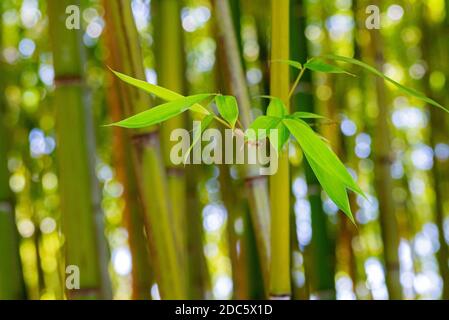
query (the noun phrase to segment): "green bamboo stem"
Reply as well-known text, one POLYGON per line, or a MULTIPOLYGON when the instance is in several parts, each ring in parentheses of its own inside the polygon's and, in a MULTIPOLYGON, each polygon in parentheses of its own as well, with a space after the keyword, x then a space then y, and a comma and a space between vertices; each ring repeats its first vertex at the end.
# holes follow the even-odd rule
MULTIPOLYGON (((156 69, 158 76, 158 84, 173 91, 184 94, 184 53, 180 15, 180 3, 176 0, 157 0, 153 2, 154 31, 155 45, 156 69), (169 53, 171 59, 166 59, 169 53)), ((185 167, 182 165, 174 165, 170 158, 171 149, 177 143, 170 141, 170 136, 173 130, 185 127, 185 118, 183 114, 164 123, 161 128, 161 139, 164 156, 164 162, 166 167, 170 199, 175 199, 172 203, 173 224, 177 242, 177 249, 178 253, 181 257, 181 263, 185 266, 188 262, 186 254, 187 239, 186 202, 186 178, 185 167)))
MULTIPOLYGON (((132 297, 134 300, 151 299, 150 289, 152 285, 152 277, 149 253, 147 244, 147 240, 144 234, 144 219, 145 214, 140 193, 136 169, 134 165, 132 143, 130 137, 129 131, 119 128, 115 128, 114 133, 114 141, 115 149, 114 156, 119 179, 124 187, 124 197, 126 204, 124 211, 125 226, 128 232, 129 243, 132 259, 132 297)), ((123 108, 124 102, 119 94, 120 90, 119 84, 116 78, 111 76, 111 81, 108 91, 108 103, 113 121, 118 121, 125 118, 123 108)), ((109 65, 114 65, 114 53, 110 53, 109 65)))
MULTIPOLYGON (((239 106, 242 124, 244 129, 249 127, 252 119, 251 114, 251 102, 247 88, 244 72, 240 55, 239 48, 232 18, 232 14, 228 0, 214 0, 214 4, 217 23, 220 46, 223 50, 226 72, 228 76, 232 93, 237 98, 239 106)), ((246 168, 246 182, 250 207, 251 219, 255 232, 259 257, 264 278, 265 287, 268 289, 270 250, 269 246, 270 240, 270 227, 269 223, 270 215, 269 201, 266 183, 266 179, 253 173, 250 168, 246 168)))
POLYGON ((224 165, 220 167, 220 183, 223 188, 222 193, 222 198, 228 212, 227 229, 230 256, 231 260, 234 289, 233 299, 241 300, 256 299, 262 299, 265 295, 262 274, 258 256, 254 231, 251 224, 250 215, 241 195, 233 190, 241 188, 232 178, 229 172, 229 167, 224 165), (237 233, 235 227, 238 220, 243 226, 242 233, 237 233))
MULTIPOLYGON (((281 298, 290 297, 291 293, 290 270, 290 180, 288 152, 284 150, 279 154, 279 163, 278 172, 274 175, 270 177, 271 223, 271 253, 270 276, 270 295, 274 298, 280 297, 281 298)), ((290 5, 289 0, 272 0, 272 21, 271 26, 272 30, 271 47, 271 95, 281 98, 288 107, 290 103, 289 96, 290 85, 289 66, 285 63, 273 62, 277 60, 288 60, 290 54, 289 39, 289 33, 290 5)))
MULTIPOLYGON (((0 300, 12 300, 25 299, 26 295, 19 252, 19 236, 16 228, 14 212, 14 208, 11 191, 9 189, 9 173, 7 167, 7 157, 6 134, 4 120, 4 102, 3 97, 0 97, 0 137, 2 137, 0 140, 0 250, 2 257, 0 264, 0 300)), ((0 85, 0 91, 2 86, 0 85)))
MULTIPOLYGON (((443 280, 443 289, 442 298, 449 301, 449 249, 445 237, 445 233, 444 226, 446 218, 444 207, 447 192, 447 188, 444 182, 449 175, 449 171, 446 164, 435 156, 434 158, 434 165, 432 168, 432 175, 434 187, 435 203, 436 224, 438 228, 440 248, 437 253, 437 257, 439 270, 443 280)), ((441 61, 442 57, 439 50, 446 50, 449 48, 446 42, 445 35, 445 31, 441 25, 432 27, 428 21, 423 21, 422 25, 423 34, 428 36, 423 37, 422 46, 422 50, 424 58, 429 64, 429 70, 436 70, 438 66, 433 66, 433 61, 441 61), (442 41, 436 41, 429 36, 433 34, 438 35, 438 39, 445 39, 442 41)), ((430 121, 430 145, 434 148, 440 143, 446 143, 449 138, 446 121, 446 115, 444 115, 438 110, 431 106, 429 107, 430 121)), ((443 99, 442 94, 435 93, 430 86, 430 72, 427 72, 425 78, 425 92, 427 96, 439 100, 443 99)), ((439 67, 444 68, 440 63, 439 67)), ((449 17, 445 18, 449 21, 449 17)))
MULTIPOLYGON (((12 300, 25 299, 26 295, 19 250, 19 236, 17 232, 15 221, 13 197, 9 187, 9 174, 7 166, 7 153, 8 147, 7 142, 6 117, 6 103, 4 95, 4 77, 0 77, 0 174, 0 251, 2 254, 2 259, 0 263, 0 300, 12 300)), ((0 73, 5 75, 5 64, 3 60, 3 56, 0 56, 0 73)), ((2 21, 0 18, 0 48, 3 48, 3 37, 2 21)), ((0 15, 3 13, 2 6, 0 6, 0 15)))
MULTIPOLYGON (((381 230, 381 234, 384 246, 384 257, 386 276, 386 282, 390 299, 399 300, 402 298, 402 290, 400 282, 400 276, 398 252, 399 245, 398 230, 393 198, 393 182, 390 174, 391 158, 391 136, 388 122, 389 116, 389 112, 386 97, 386 90, 382 79, 375 78, 376 99, 378 108, 378 113, 374 138, 374 147, 373 151, 375 159, 374 180, 375 188, 379 202, 379 207, 381 230)), ((384 62, 381 36, 378 30, 374 29, 370 31, 371 36, 370 51, 375 59, 375 64, 377 69, 381 70, 384 62)))
MULTIPOLYGON (((255 299, 259 299, 266 296, 254 231, 248 206, 244 198, 244 193, 245 185, 241 180, 237 181, 233 180, 230 174, 230 167, 223 164, 220 168, 220 175, 221 195, 225 206, 228 212, 227 229, 229 252, 231 260, 234 288, 233 298, 238 300, 255 299), (235 229, 235 224, 239 218, 243 227, 243 233, 238 234, 235 229)), ((238 0, 231 0, 229 4, 232 15, 232 20, 242 63, 244 63, 242 56, 241 26, 240 21, 242 5, 238 0)), ((218 88, 225 88, 225 92, 232 92, 229 70, 225 69, 217 75, 218 88)), ((225 60, 224 58, 225 54, 223 46, 219 47, 217 58, 218 65, 223 65, 225 60)))
MULTIPOLYGON (((335 253, 333 249, 334 245, 329 233, 327 222, 327 216, 323 209, 322 198, 321 200, 322 189, 309 164, 305 161, 304 165, 305 175, 309 190, 308 198, 311 206, 312 230, 312 238, 310 246, 306 249, 309 253, 311 267, 307 269, 311 293, 312 293, 320 299, 335 299, 335 282, 334 277, 335 273, 333 257, 335 253)), ((294 5, 292 26, 293 26, 291 39, 293 60, 295 60, 305 63, 308 57, 308 49, 307 40, 304 33, 306 23, 304 14, 305 10, 303 0, 293 0, 294 5)), ((310 72, 306 72, 302 78, 301 84, 296 95, 293 100, 295 105, 294 111, 316 112, 313 90, 312 76, 310 72), (296 109, 301 106, 300 110, 296 109)))
MULTIPOLYGON (((139 168, 139 183, 145 209, 145 227, 153 260, 153 264, 160 294, 163 299, 182 299, 186 297, 186 290, 183 278, 183 272, 179 270, 180 262, 174 232, 171 209, 168 197, 168 186, 159 139, 159 134, 156 128, 149 128, 140 131, 133 137, 138 157, 135 161, 135 165, 139 168)), ((139 38, 131 10, 130 1, 119 0, 115 1, 104 1, 106 16, 109 26, 111 35, 115 37, 115 42, 121 44, 116 47, 110 47, 110 51, 115 50, 117 59, 111 67, 137 78, 145 79, 143 65, 143 61, 139 44, 139 38)), ((150 97, 141 91, 122 83, 120 92, 125 102, 125 110, 128 115, 137 113, 146 110, 150 105, 150 97)))
POLYGON ((202 210, 199 198, 197 185, 201 175, 201 167, 193 167, 186 172, 187 194, 187 205, 186 216, 189 226, 187 229, 187 251, 188 263, 187 267, 188 271, 188 295, 189 299, 198 300, 206 299, 206 294, 210 289, 210 279, 203 248, 203 242, 204 233, 202 221, 202 210))
POLYGON ((58 146, 57 152, 59 165, 61 208, 63 215, 63 225, 66 242, 66 264, 79 266, 80 272, 80 290, 73 290, 67 293, 69 298, 109 298, 111 294, 107 274, 107 258, 104 254, 105 241, 101 224, 102 216, 97 208, 101 208, 99 204, 98 187, 93 183, 95 174, 93 164, 93 157, 95 153, 92 123, 89 110, 86 104, 86 92, 83 79, 83 71, 84 67, 80 32, 68 30, 65 25, 66 15, 66 7, 73 4, 71 0, 48 0, 48 11, 50 26, 50 37, 53 44, 53 52, 56 88, 54 99, 56 115, 58 146))

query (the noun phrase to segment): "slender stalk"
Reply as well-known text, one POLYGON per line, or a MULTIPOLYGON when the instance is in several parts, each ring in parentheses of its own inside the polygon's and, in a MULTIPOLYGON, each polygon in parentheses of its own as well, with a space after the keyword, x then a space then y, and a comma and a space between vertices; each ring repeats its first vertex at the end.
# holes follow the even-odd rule
MULTIPOLYGON (((274 298, 281 298, 290 297, 291 293, 290 270, 290 176, 288 152, 284 150, 279 154, 279 163, 278 172, 270 178, 271 220, 271 254, 270 277, 270 295, 274 298)), ((290 27, 289 23, 290 15, 290 4, 289 0, 272 0, 272 20, 271 61, 288 60, 290 54, 289 37, 290 27)), ((290 83, 289 68, 288 64, 272 62, 271 67, 271 95, 281 98, 288 107, 290 103, 289 91, 290 83)))
MULTIPOLYGON (((25 299, 26 295, 19 252, 19 236, 16 228, 14 212, 14 206, 11 192, 9 189, 9 173, 7 167, 7 140, 3 137, 7 137, 5 125, 4 121, 5 117, 5 102, 2 95, 0 98, 0 192, 0 250, 2 257, 0 264, 0 300, 10 300, 25 299)), ((0 62, 0 69, 3 73, 3 63, 0 62)), ((2 92, 3 84, 0 82, 0 92, 2 92)), ((1 36, 0 38, 0 48, 1 46, 1 36)))
POLYGON ((202 210, 199 198, 197 185, 201 175, 201 167, 193 167, 186 172, 187 188, 187 205, 186 218, 189 224, 189 228, 187 228, 187 249, 188 263, 187 267, 188 271, 188 295, 189 299, 199 300, 207 298, 206 294, 210 289, 210 279, 203 248, 204 248, 203 239, 204 233, 202 221, 202 210))
POLYGON ((239 193, 233 192, 239 187, 229 174, 229 167, 224 165, 220 167, 220 182, 222 186, 225 186, 222 191, 223 200, 228 212, 227 229, 230 255, 232 266, 232 271, 234 286, 234 293, 233 298, 238 300, 259 299, 264 297, 263 279, 260 267, 259 258, 257 254, 257 249, 255 245, 254 231, 251 224, 249 213, 243 202, 239 193), (242 230, 237 232, 236 227, 237 222, 241 225, 242 230))
MULTIPOLYGON (((386 282, 390 299, 397 300, 401 299, 402 295, 402 291, 400 281, 398 249, 399 245, 397 221, 394 208, 392 179, 390 173, 390 168, 392 160, 391 155, 391 136, 388 122, 389 114, 386 98, 386 92, 384 84, 380 78, 375 78, 375 84, 378 113, 374 141, 374 149, 373 151, 375 159, 374 182, 375 188, 379 202, 379 208, 382 240, 384 245, 384 256, 386 275, 386 282)), ((381 70, 384 63, 384 59, 382 49, 382 42, 381 35, 377 29, 370 30, 371 38, 371 42, 370 51, 375 59, 375 64, 377 69, 381 70)))
MULTIPOLYGON (((231 90, 238 101, 243 129, 248 128, 252 120, 251 113, 251 103, 246 83, 236 35, 233 23, 232 16, 228 0, 214 0, 215 11, 219 35, 220 46, 223 48, 224 58, 226 68, 225 72, 228 73, 231 90)), ((269 221, 270 217, 269 212, 269 201, 266 182, 265 178, 256 175, 250 168, 246 168, 245 173, 245 177, 250 207, 251 219, 255 232, 257 243, 257 249, 260 259, 261 266, 264 277, 265 287, 268 288, 268 275, 270 254, 269 249, 270 228, 269 221)))
MULTIPOLYGON (((176 249, 177 248, 172 221, 171 206, 168 199, 168 185, 163 163, 163 159, 160 147, 158 131, 154 128, 149 128, 138 132, 133 138, 135 144, 137 157, 134 158, 135 164, 139 171, 140 183, 140 190, 145 208, 145 226, 150 248, 153 258, 153 263, 161 297, 165 299, 181 299, 186 297, 186 290, 182 272, 179 271, 180 257, 176 249)), ((125 73, 141 79, 145 79, 143 65, 143 61, 139 45, 139 39, 129 1, 122 0, 112 1, 105 1, 104 5, 109 28, 109 35, 113 40, 109 41, 110 51, 116 53, 116 59, 111 67, 125 73), (113 47, 111 43, 121 44, 113 47)), ((150 105, 150 97, 141 91, 122 83, 120 92, 125 102, 125 110, 128 115, 137 113, 147 109, 150 105)))
MULTIPOLYGON (((443 292, 442 296, 444 300, 449 300, 449 249, 445 237, 445 232, 444 227, 446 219, 444 204, 446 198, 447 190, 445 183, 443 183, 449 175, 449 170, 443 161, 434 156, 434 165, 432 168, 432 176, 434 185, 436 222, 438 228, 440 247, 437 253, 438 264, 443 281, 443 292)), ((423 21, 422 31, 424 35, 422 45, 422 49, 425 60, 428 62, 430 70, 436 70, 437 66, 432 65, 433 61, 441 61, 442 56, 438 56, 439 50, 447 50, 445 30, 439 25, 432 28, 429 22, 423 21), (429 36, 433 34, 438 36, 439 39, 445 39, 442 41, 436 41, 429 36)), ((430 121, 430 144, 435 150, 438 144, 447 142, 449 138, 445 117, 440 111, 431 106, 429 107, 430 121)), ((425 91, 427 96, 438 100, 443 99, 442 94, 435 93, 430 86, 430 76, 428 71, 425 77, 426 86, 425 91)), ((445 67, 440 64, 439 68, 445 67)), ((449 17, 445 18, 449 21, 449 17)))
MULTIPOLYGON (((327 217, 323 209, 323 205, 321 196, 322 189, 309 164, 305 161, 304 166, 305 175, 309 191, 308 198, 311 207, 312 229, 312 235, 311 244, 306 249, 308 252, 310 268, 307 268, 306 275, 309 280, 310 288, 311 292, 320 299, 335 299, 335 291, 333 254, 334 254, 332 241, 330 237, 327 222, 327 217)), ((292 18, 292 33, 296 38, 291 37, 293 59, 302 63, 307 62, 308 52, 307 40, 304 33, 306 23, 304 14, 305 10, 303 0, 292 0, 294 14, 292 18)), ((315 112, 316 111, 313 93, 313 86, 311 73, 303 70, 299 72, 297 79, 303 79, 296 92, 298 94, 293 98, 294 104, 293 111, 315 112)), ((297 87, 293 86, 292 92, 297 87)))
MULTIPOLYGON (((124 211, 125 226, 128 232, 128 238, 132 259, 132 299, 137 300, 148 299, 151 297, 149 288, 151 288, 152 282, 152 278, 149 253, 147 244, 147 240, 144 233, 144 219, 145 213, 140 193, 136 169, 134 165, 131 138, 128 131, 120 128, 115 128, 114 137, 114 142, 115 150, 114 155, 119 179, 124 187, 124 197, 126 204, 124 211)), ((110 108, 113 121, 118 121, 126 117, 123 109, 124 102, 119 94, 120 88, 117 78, 111 76, 110 83, 108 90, 108 104, 110 108)), ((109 58, 109 65, 113 65, 114 55, 112 52, 109 58)))
MULTIPOLYGON (((3 75, 0 79, 0 174, 0 251, 3 257, 0 263, 0 300, 25 299, 26 295, 19 250, 19 236, 17 232, 15 221, 13 197, 9 187, 9 174, 7 166, 7 155, 8 145, 6 125, 6 103, 4 95, 4 79, 3 75)), ((3 56, 0 56, 0 72, 2 75, 6 74, 6 65, 3 60, 3 56)), ((2 21, 0 18, 0 48, 3 48, 3 34, 2 21)), ((2 7, 0 4, 0 16, 3 12, 2 7)))
MULTIPOLYGON (((153 6, 154 27, 156 31, 154 34, 155 42, 156 70, 158 74, 158 84, 173 91, 184 94, 184 66, 183 59, 184 61, 182 34, 182 29, 180 17, 180 3, 176 0, 157 0, 152 2, 153 6), (171 55, 169 60, 167 54, 171 55)), ((166 166, 170 198, 176 201, 172 201, 172 223, 174 227, 177 244, 177 249, 178 253, 181 257, 182 266, 186 266, 187 262, 186 250, 187 242, 186 199, 186 179, 185 167, 182 165, 174 165, 170 159, 170 153, 172 148, 176 142, 170 141, 171 131, 185 127, 185 120, 183 114, 166 122, 162 125, 161 138, 164 156, 165 168, 166 166)))
POLYGON ((108 259, 105 253, 105 242, 102 225, 102 215, 100 209, 98 187, 95 182, 94 159, 95 152, 92 122, 86 98, 87 92, 85 88, 83 76, 84 63, 83 58, 80 32, 67 29, 65 25, 66 13, 66 7, 75 2, 67 0, 48 0, 48 11, 50 26, 50 38, 53 44, 53 53, 56 89, 54 98, 56 113, 55 117, 57 126, 59 174, 60 182, 61 206, 63 217, 63 225, 66 242, 66 264, 78 266, 80 270, 80 283, 81 289, 68 292, 68 298, 109 298, 111 295, 107 272, 107 263, 108 259))

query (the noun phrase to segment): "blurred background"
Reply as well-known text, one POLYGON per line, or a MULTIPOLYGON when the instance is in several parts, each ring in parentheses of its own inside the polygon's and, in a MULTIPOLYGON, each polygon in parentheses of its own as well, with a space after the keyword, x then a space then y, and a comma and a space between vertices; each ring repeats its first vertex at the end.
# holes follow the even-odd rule
MULTIPOLYGON (((256 190, 266 188, 267 180, 246 178, 237 167, 196 165, 176 167, 167 162, 170 129, 182 126, 191 129, 191 117, 186 115, 163 125, 159 132, 152 128, 138 132, 102 127, 162 101, 117 81, 107 67, 184 94, 211 92, 232 93, 232 87, 240 73, 233 69, 231 49, 235 51, 251 101, 249 112, 255 116, 264 114, 267 101, 257 97, 270 94, 272 6, 269 0, 80 0, 1 0, 0 13, 0 299, 52 299, 79 298, 150 299, 170 298, 221 299, 267 298, 265 256, 257 254, 263 227, 254 222, 254 212, 267 204, 256 190), (76 291, 67 286, 70 264, 79 267, 81 288, 76 291), (229 34, 234 34, 236 48, 229 47, 229 34), (67 17, 70 28, 64 28, 67 17)), ((292 109, 315 112, 331 119, 326 123, 313 123, 313 127, 326 138, 369 197, 349 196, 357 224, 356 228, 321 191, 297 144, 291 143, 288 149, 292 183, 283 190, 291 193, 291 227, 290 270, 292 299, 449 299, 448 245, 449 241, 449 130, 447 113, 406 95, 359 69, 341 65, 358 77, 307 72, 291 102, 292 109)), ((290 59, 303 62, 309 57, 329 53, 354 57, 368 63, 399 82, 420 91, 445 106, 449 106, 448 84, 449 68, 449 0, 290 0, 290 59), (378 17, 379 29, 371 28, 378 17)), ((292 83, 298 73, 292 69, 292 83)))

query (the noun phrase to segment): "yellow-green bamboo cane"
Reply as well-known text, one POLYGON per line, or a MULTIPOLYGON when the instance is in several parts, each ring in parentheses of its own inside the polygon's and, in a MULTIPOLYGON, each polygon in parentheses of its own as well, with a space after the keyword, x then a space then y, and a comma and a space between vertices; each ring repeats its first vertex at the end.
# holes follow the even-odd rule
POLYGON ((111 294, 107 271, 107 258, 102 223, 103 217, 100 208, 98 187, 95 181, 94 160, 95 151, 92 121, 86 97, 86 90, 83 76, 84 64, 82 50, 81 34, 79 30, 69 30, 66 26, 66 8, 71 5, 79 5, 79 1, 63 0, 48 0, 48 13, 50 25, 50 38, 53 45, 53 56, 56 88, 54 98, 57 141, 57 153, 59 168, 61 207, 63 218, 63 227, 65 239, 66 265, 71 265, 79 268, 80 284, 80 289, 68 291, 68 298, 110 298, 111 294))
MULTIPOLYGON (((180 2, 176 0, 155 0, 153 8, 154 24, 156 32, 154 34, 155 43, 156 69, 158 76, 158 84, 164 87, 181 94, 184 94, 184 52, 182 34, 182 29, 180 15, 180 2), (167 55, 170 55, 170 59, 167 59, 167 55)), ((185 127, 185 118, 183 114, 165 122, 162 126, 161 137, 169 189, 169 195, 172 200, 173 223, 177 242, 177 251, 181 258, 182 268, 186 267, 187 260, 186 251, 187 240, 186 201, 186 178, 185 167, 182 165, 174 165, 170 158, 171 149, 177 143, 170 141, 170 135, 173 130, 185 127)))
MULTIPOLYGON (((381 232, 384 248, 384 258, 386 273, 386 282, 390 299, 399 300, 402 298, 402 289, 400 281, 399 258, 398 254, 399 242, 397 218, 395 212, 393 194, 393 183, 390 171, 391 163, 392 159, 391 154, 391 141, 390 130, 388 121, 389 113, 386 96, 386 90, 383 82, 379 77, 375 81, 376 96, 378 111, 376 126, 376 133, 374 137, 374 158, 375 156, 374 179, 375 187, 379 203, 379 211, 381 227, 381 232)), ((371 38, 370 51, 378 69, 382 69, 384 58, 382 50, 382 39, 379 30, 370 30, 371 38)), ((379 1, 372 2, 378 5, 379 1)))
MULTIPOLYGON (((149 288, 152 286, 152 276, 150 262, 148 243, 144 233, 144 219, 145 213, 139 186, 137 174, 137 170, 134 159, 135 155, 133 148, 129 130, 125 130, 121 128, 114 128, 114 157, 116 165, 118 177, 124 187, 124 198, 126 202, 124 213, 125 226, 128 232, 128 239, 132 260, 132 299, 137 300, 148 299, 151 297, 149 288)), ((109 107, 113 121, 119 121, 126 117, 123 110, 124 102, 120 94, 119 80, 110 74, 110 83, 107 94, 109 107)), ((111 52, 108 59, 113 66, 115 54, 111 52)))
MULTIPOLYGON (((156 128, 150 128, 140 131, 133 137, 139 155, 138 164, 140 168, 141 187, 146 214, 145 219, 145 225, 153 259, 153 264, 160 294, 163 299, 182 299, 186 297, 186 291, 183 275, 184 270, 180 270, 180 258, 177 252, 177 247, 172 223, 171 208, 168 197, 168 186, 159 139, 159 134, 156 128)), ((130 2, 125 0, 109 1, 104 0, 104 4, 110 33, 114 36, 117 46, 108 48, 116 51, 117 59, 112 68, 140 79, 145 79, 142 54, 139 44, 139 37, 133 17, 130 2)), ((145 111, 150 105, 150 97, 141 91, 122 83, 120 92, 125 100, 125 107, 127 115, 145 111)))
MULTIPOLYGON (((248 91, 237 40, 232 19, 232 16, 228 0, 215 0, 214 3, 218 29, 219 40, 223 48, 224 58, 232 92, 237 99, 239 106, 242 125, 244 129, 249 127, 252 121, 251 110, 251 102, 248 91)), ((251 221, 254 227, 262 272, 264 276, 265 287, 268 291, 269 286, 268 282, 270 251, 270 212, 269 201, 266 178, 257 175, 248 167, 245 174, 251 217, 251 221)))
MULTIPOLYGON (((290 269, 290 181, 288 151, 284 150, 279 153, 279 161, 278 172, 270 178, 271 229, 271 253, 270 276, 270 294, 272 298, 289 298, 291 294, 290 269)), ((289 94, 290 88, 289 66, 284 63, 279 63, 279 60, 288 60, 290 52, 289 39, 289 33, 290 5, 289 0, 272 0, 272 20, 271 27, 272 31, 271 46, 271 95, 282 99, 288 108, 290 98, 289 94)))
MULTIPOLYGON (((9 188, 9 174, 7 166, 7 145, 6 114, 6 107, 3 95, 4 89, 3 77, 0 77, 0 90, 1 94, 0 99, 0 250, 2 257, 0 264, 0 300, 24 299, 26 296, 20 259, 19 252, 19 236, 16 228, 12 193, 9 188)), ((5 74, 4 62, 0 56, 0 73, 5 74)), ((2 46, 2 29, 0 20, 0 49, 2 46)))

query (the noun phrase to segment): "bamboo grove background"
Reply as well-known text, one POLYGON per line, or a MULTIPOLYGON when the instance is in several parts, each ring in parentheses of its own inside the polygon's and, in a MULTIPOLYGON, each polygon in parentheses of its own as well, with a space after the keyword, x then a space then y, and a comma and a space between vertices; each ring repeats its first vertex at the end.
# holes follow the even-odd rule
POLYGON ((192 115, 184 115, 155 128, 138 131, 104 128, 108 124, 162 102, 115 79, 107 67, 160 85, 184 95, 205 92, 218 92, 235 95, 240 105, 243 127, 247 127, 253 117, 265 111, 266 101, 257 97, 269 94, 288 100, 290 85, 298 75, 285 64, 271 62, 279 58, 305 62, 308 57, 329 53, 354 57, 368 63, 402 83, 414 87, 447 107, 449 103, 449 0, 335 0, 246 0, 1 0, 0 9, 0 299, 241 299, 286 296, 297 299, 449 299, 448 245, 449 241, 449 128, 446 114, 398 92, 392 87, 358 69, 351 70, 357 78, 307 73, 290 103, 290 110, 314 112, 327 116, 330 122, 313 124, 356 177, 369 199, 350 194, 356 228, 322 192, 298 145, 292 143, 281 156, 279 174, 269 178, 257 177, 250 169, 230 166, 174 166, 169 162, 170 147, 169 134, 173 128, 188 127, 192 115), (81 7, 81 30, 69 30, 63 26, 69 4, 81 7), (381 30, 368 30, 365 26, 368 5, 378 5, 381 10, 381 30), (65 290, 66 268, 69 264, 80 267, 80 290, 65 290))

